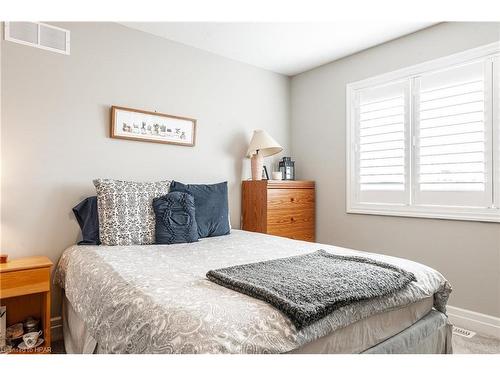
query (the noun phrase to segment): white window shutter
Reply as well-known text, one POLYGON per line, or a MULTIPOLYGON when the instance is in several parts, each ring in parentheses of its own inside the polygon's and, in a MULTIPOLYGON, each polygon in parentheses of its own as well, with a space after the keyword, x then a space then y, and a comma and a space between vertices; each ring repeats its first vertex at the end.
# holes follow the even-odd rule
POLYGON ((355 146, 357 201, 364 203, 408 204, 409 188, 407 176, 408 168, 408 153, 409 107, 409 79, 386 85, 357 90, 355 96, 355 109, 354 114, 356 142, 355 146))
POLYGON ((415 105, 415 179, 415 205, 425 205, 487 207, 492 204, 492 122, 491 103, 492 97, 491 82, 491 60, 472 63, 439 72, 423 75, 416 79, 417 83, 415 105))
POLYGON ((347 213, 354 213, 500 222, 500 43, 494 43, 456 54, 348 84, 346 88, 347 119, 346 123, 347 139, 347 213))

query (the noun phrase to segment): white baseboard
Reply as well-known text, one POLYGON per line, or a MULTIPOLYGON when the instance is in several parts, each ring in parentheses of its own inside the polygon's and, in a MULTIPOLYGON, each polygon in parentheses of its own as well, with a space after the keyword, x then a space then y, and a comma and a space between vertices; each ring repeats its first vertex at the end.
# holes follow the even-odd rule
POLYGON ((498 338, 500 338, 500 318, 464 309, 447 305, 447 311, 450 322, 455 325, 466 329, 474 331, 482 335, 498 338))
POLYGON ((51 341, 53 342, 62 340, 63 336, 62 327, 62 320, 61 316, 57 316, 59 317, 52 317, 51 320, 51 341))

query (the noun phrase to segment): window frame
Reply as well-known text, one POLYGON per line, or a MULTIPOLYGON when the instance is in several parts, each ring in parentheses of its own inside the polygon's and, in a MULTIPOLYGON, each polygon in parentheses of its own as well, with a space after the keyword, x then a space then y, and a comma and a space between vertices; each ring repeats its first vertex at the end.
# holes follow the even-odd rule
POLYGON ((500 74, 500 41, 429 61, 355 82, 346 84, 346 213, 364 214, 443 219, 494 222, 500 222, 500 74), (492 168, 491 172, 492 186, 492 206, 485 208, 458 206, 432 205, 415 205, 414 200, 415 163, 414 140, 415 132, 414 93, 413 88, 415 77, 469 63, 487 59, 492 59, 492 104, 491 124, 485 125, 492 128, 491 140, 492 144, 492 168), (410 110, 411 132, 408 137, 409 149, 409 159, 407 163, 407 180, 412 182, 407 186, 410 191, 410 204, 401 203, 391 204, 358 202, 357 197, 358 191, 356 155, 357 136, 356 111, 356 95, 359 90, 377 86, 387 85, 407 78, 410 82, 410 110), (493 103, 499 103, 496 107, 493 103))

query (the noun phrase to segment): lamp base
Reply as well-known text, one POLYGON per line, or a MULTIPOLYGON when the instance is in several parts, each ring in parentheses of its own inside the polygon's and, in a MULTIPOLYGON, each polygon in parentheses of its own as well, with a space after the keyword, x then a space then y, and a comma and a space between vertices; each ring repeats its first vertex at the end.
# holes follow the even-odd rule
POLYGON ((262 180, 263 161, 263 157, 261 154, 257 153, 251 157, 251 164, 252 180, 262 180))

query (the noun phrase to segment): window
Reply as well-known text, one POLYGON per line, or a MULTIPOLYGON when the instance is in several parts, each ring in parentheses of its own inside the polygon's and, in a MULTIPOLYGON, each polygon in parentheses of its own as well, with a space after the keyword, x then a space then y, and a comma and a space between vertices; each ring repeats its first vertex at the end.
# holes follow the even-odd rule
POLYGON ((427 217, 500 222, 500 42, 480 48, 347 85, 347 212, 389 215, 427 217))

